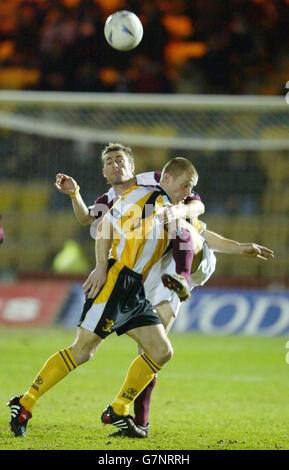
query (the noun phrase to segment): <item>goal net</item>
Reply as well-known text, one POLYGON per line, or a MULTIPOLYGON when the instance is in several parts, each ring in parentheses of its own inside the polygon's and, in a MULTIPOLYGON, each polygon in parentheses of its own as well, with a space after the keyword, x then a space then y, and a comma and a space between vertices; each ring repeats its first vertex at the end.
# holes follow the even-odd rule
POLYGON ((289 198, 288 180, 289 172, 289 107, 284 97, 162 95, 108 94, 0 91, 1 168, 0 205, 6 236, 5 244, 1 248, 1 269, 44 271, 52 270, 52 261, 67 239, 75 239, 82 248, 89 264, 93 262, 93 245, 87 228, 79 226, 73 215, 69 198, 56 192, 53 185, 56 173, 63 172, 73 176, 80 185, 83 197, 88 205, 107 188, 101 173, 100 151, 109 142, 120 142, 133 148, 138 172, 158 170, 173 156, 185 156, 193 161, 199 172, 200 177, 197 189, 207 209, 203 218, 209 229, 240 241, 255 241, 275 250, 276 261, 264 263, 240 258, 233 261, 229 255, 218 255, 217 275, 252 282, 266 280, 281 281, 288 278, 288 220, 289 198))

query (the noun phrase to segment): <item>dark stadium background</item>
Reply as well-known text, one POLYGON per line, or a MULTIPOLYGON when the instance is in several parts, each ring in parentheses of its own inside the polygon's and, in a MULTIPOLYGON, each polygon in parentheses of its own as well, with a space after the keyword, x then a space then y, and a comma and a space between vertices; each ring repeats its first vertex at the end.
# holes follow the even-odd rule
MULTIPOLYGON (((289 18, 289 2, 285 0, 233 0, 226 2, 219 0, 126 1, 86 0, 29 0, 0 1, 0 89, 7 90, 130 93, 180 94, 285 96, 288 78, 289 18), (121 53, 107 46, 103 34, 104 21, 109 14, 118 9, 129 9, 139 15, 144 25, 145 34, 139 47, 131 52, 121 53)), ((0 248, 0 274, 7 302, 12 294, 8 283, 20 281, 31 282, 32 291, 36 281, 62 279, 65 295, 72 285, 69 280, 83 280, 93 265, 93 242, 87 228, 79 226, 73 216, 69 198, 58 193, 53 186, 55 174, 60 171, 70 174, 79 182, 84 200, 88 205, 107 188, 101 175, 100 152, 104 145, 82 146, 72 142, 35 137, 0 129, 0 210, 5 239, 0 248), (65 247, 67 240, 72 240, 68 257, 75 257, 75 263, 60 262, 55 266, 55 258, 65 247)), ((184 152, 195 164, 201 176, 197 189, 206 206, 205 221, 210 229, 241 241, 256 241, 275 250, 275 261, 267 263, 227 256, 219 256, 216 272, 207 287, 282 289, 285 296, 288 285, 288 180, 289 174, 288 151, 260 152, 235 150, 201 153, 190 151, 184 152)), ((135 148, 138 172, 160 169, 167 160, 176 154, 175 150, 156 153, 153 158, 147 158, 144 149, 135 148)))
MULTIPOLYGON (((99 464, 96 453, 102 448, 106 456, 142 452, 149 454, 183 452, 190 455, 190 450, 288 450, 289 280, 289 60, 289 0, 0 0, 0 211, 4 240, 0 245, 0 450, 39 450, 42 458, 45 450, 93 450, 81 455, 82 463, 90 456, 99 464), (15 439, 9 428, 9 408, 5 405, 11 397, 25 391, 48 357, 72 343, 84 300, 82 282, 94 266, 94 243, 88 227, 80 226, 73 214, 70 198, 59 193, 54 186, 56 172, 64 172, 76 178, 87 206, 108 188, 101 173, 100 152, 109 141, 88 142, 79 139, 37 133, 32 124, 46 125, 49 117, 50 130, 77 125, 80 129, 137 132, 143 118, 146 132, 153 141, 161 128, 164 138, 177 135, 183 124, 198 130, 205 139, 215 137, 226 142, 231 138, 263 140, 262 148, 227 150, 212 147, 199 150, 133 145, 138 172, 159 170, 168 159, 178 155, 192 159, 200 174, 197 190, 205 204, 206 211, 202 218, 210 229, 242 242, 255 241, 274 250, 275 260, 266 262, 237 256, 218 255, 217 270, 206 286, 193 289, 191 300, 184 305, 170 335, 175 355, 158 376, 151 403, 150 418, 151 433, 148 439, 112 439, 100 420, 100 415, 121 385, 124 373, 136 354, 136 345, 126 336, 111 335, 92 361, 72 373, 41 398, 33 414, 26 439, 15 439), (47 93, 67 94, 86 93, 104 94, 113 101, 121 93, 127 93, 134 100, 142 96, 187 101, 209 100, 204 113, 189 107, 190 118, 172 108, 165 108, 174 119, 172 128, 167 123, 165 114, 155 110, 160 120, 153 129, 145 111, 135 106, 124 110, 116 107, 117 113, 109 119, 111 107, 47 105, 47 93), (128 9, 139 15, 144 27, 143 41, 135 50, 125 53, 114 50, 104 41, 103 28, 108 15, 119 9, 128 9), (29 93, 40 93, 46 103, 31 106, 29 93), (267 138, 286 144, 271 150, 263 145, 267 138), (227 111, 227 100, 241 104, 241 112, 227 111), (215 98, 221 105, 220 114, 210 110, 215 98), (265 108, 271 99, 280 103, 271 111, 265 108), (264 102, 265 109, 250 104, 264 102), (243 113, 244 102, 250 103, 243 113)), ((28 454, 20 453, 21 465, 28 454)))

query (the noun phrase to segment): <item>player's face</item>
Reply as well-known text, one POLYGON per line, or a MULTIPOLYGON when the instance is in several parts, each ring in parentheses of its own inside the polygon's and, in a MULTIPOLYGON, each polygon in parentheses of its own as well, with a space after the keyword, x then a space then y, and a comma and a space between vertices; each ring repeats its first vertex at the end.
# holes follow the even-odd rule
POLYGON ((184 173, 176 178, 172 175, 168 175, 169 177, 168 185, 169 189, 169 194, 172 204, 176 204, 182 201, 191 194, 191 191, 194 186, 194 182, 191 176, 185 173, 184 173))
POLYGON ((134 166, 125 152, 119 151, 110 151, 106 156, 104 161, 103 174, 108 181, 111 185, 117 185, 126 182, 130 179, 134 177, 134 166))

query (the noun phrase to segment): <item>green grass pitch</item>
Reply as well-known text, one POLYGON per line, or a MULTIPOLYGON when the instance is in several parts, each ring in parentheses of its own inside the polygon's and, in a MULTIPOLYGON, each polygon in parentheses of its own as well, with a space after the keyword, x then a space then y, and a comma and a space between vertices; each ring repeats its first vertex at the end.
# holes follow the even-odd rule
POLYGON ((46 359, 56 351, 70 345, 75 337, 75 331, 58 328, 36 329, 0 327, 0 363, 1 377, 0 400, 0 449, 11 450, 163 450, 267 449, 289 449, 288 430, 288 383, 289 365, 285 361, 287 337, 269 338, 236 336, 224 337, 210 337, 199 334, 172 334, 171 339, 175 352, 173 359, 164 368, 159 375, 152 397, 150 420, 152 434, 146 439, 111 438, 107 435, 116 428, 105 426, 99 421, 101 413, 119 391, 128 367, 136 354, 136 344, 126 336, 118 337, 114 335, 108 338, 92 360, 76 369, 41 398, 33 411, 33 417, 28 426, 27 439, 17 438, 9 431, 9 408, 5 405, 10 397, 25 392, 46 359))

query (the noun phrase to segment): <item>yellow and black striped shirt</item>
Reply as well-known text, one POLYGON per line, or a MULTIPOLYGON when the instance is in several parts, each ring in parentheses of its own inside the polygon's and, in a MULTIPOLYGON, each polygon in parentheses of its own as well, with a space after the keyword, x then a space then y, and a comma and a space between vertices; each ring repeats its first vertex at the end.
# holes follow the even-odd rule
MULTIPOLYGON (((111 223, 113 226, 113 240, 110 257, 140 274, 145 275, 155 263, 157 263, 168 247, 170 241, 168 237, 168 232, 159 219, 157 213, 159 209, 167 205, 171 205, 169 198, 165 192, 159 187, 149 186, 133 186, 126 191, 110 210, 109 214, 111 223)), ((195 218, 189 221, 199 233, 206 227, 204 223, 195 218)))
POLYGON ((170 203, 168 196, 161 190, 155 187, 147 186, 133 186, 127 190, 121 198, 115 203, 110 212, 110 220, 113 226, 113 242, 110 257, 120 262, 136 272, 143 275, 161 258, 168 245, 168 234, 159 220, 156 213, 162 207, 170 203))

